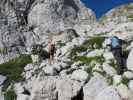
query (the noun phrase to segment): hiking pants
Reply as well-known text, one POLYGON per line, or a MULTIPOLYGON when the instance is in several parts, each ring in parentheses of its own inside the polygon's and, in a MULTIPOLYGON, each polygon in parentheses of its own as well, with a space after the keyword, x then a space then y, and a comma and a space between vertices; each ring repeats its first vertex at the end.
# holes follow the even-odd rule
POLYGON ((121 49, 116 49, 112 50, 112 51, 117 63, 117 74, 119 75, 123 74, 125 65, 125 59, 123 55, 122 49, 120 48, 121 49))

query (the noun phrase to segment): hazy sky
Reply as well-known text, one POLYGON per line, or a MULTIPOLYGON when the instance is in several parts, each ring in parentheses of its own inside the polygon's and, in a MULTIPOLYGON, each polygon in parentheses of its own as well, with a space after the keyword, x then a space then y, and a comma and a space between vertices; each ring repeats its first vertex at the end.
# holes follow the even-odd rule
POLYGON ((97 19, 100 18, 100 17, 111 9, 117 6, 131 2, 133 2, 133 0, 82 0, 85 4, 86 6, 90 8, 95 12, 97 19))

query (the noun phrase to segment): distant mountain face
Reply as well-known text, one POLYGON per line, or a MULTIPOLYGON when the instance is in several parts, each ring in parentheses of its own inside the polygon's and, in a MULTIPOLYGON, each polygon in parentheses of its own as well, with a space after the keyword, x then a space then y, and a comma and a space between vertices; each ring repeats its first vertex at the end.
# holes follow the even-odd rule
POLYGON ((129 4, 123 5, 115 8, 111 10, 100 19, 100 23, 105 24, 103 25, 108 25, 108 24, 113 22, 113 24, 116 24, 128 22, 132 22, 133 20, 133 3, 131 3, 129 4))

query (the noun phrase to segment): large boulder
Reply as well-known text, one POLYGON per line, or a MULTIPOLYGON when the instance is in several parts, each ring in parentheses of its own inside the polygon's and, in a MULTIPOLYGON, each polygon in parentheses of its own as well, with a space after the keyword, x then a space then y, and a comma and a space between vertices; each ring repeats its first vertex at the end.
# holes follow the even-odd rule
POLYGON ((83 97, 81 85, 79 82, 67 79, 60 79, 62 80, 58 80, 57 83, 58 98, 58 100, 82 100, 83 97))
MULTIPOLYGON (((43 68, 44 73, 48 75, 55 76, 53 75, 57 75, 57 68, 58 66, 61 67, 58 65, 57 64, 56 68, 52 65, 47 65, 47 66, 43 68)), ((60 69, 59 68, 59 70, 60 70, 60 69)))
POLYGON ((117 75, 116 74, 117 72, 116 71, 113 67, 106 63, 103 63, 103 69, 106 73, 107 74, 111 76, 117 75))
POLYGON ((133 96, 131 92, 126 85, 122 84, 121 84, 117 86, 117 90, 122 99, 127 100, 132 100, 133 96))
POLYGON ((74 71, 72 74, 72 79, 83 82, 86 82, 89 78, 89 74, 88 73, 84 71, 79 69, 79 70, 74 71))
POLYGON ((52 78, 47 78, 45 79, 43 80, 45 81, 35 81, 33 84, 33 88, 31 94, 30 100, 57 100, 57 95, 58 97, 56 89, 56 79, 52 78))
POLYGON ((28 95, 20 94, 17 96, 17 100, 29 100, 29 96, 28 95))
POLYGON ((133 49, 132 49, 129 54, 127 61, 127 68, 132 71, 133 71, 133 58, 132 60, 133 54, 133 49))
POLYGON ((123 76, 129 79, 132 79, 133 77, 133 72, 127 71, 125 72, 124 72, 123 76))
POLYGON ((54 36, 54 41, 56 41, 59 42, 57 41, 64 43, 72 41, 72 39, 79 37, 79 36, 75 30, 73 29, 65 29, 65 30, 61 32, 57 35, 54 36))
MULTIPOLYGON (((0 35, 0 63, 3 63, 13 59, 17 57, 19 56, 17 55, 24 53, 26 51, 26 47, 29 48, 34 42, 34 37, 33 32, 27 32, 26 33, 27 29, 23 29, 19 27, 23 25, 21 24, 17 24, 19 23, 19 19, 21 19, 21 16, 19 16, 21 12, 19 11, 21 9, 21 8, 26 8, 28 2, 32 0, 2 0, 0 4, 0 35), (17 9, 19 6, 19 10, 18 9, 17 9)), ((22 22, 25 23, 25 21, 23 18, 22 22)), ((31 3, 30 5, 29 3, 29 7, 33 4, 31 3)), ((25 10, 27 9, 23 9, 25 10)), ((26 13, 25 14, 26 16, 26 13)))
POLYGON ((94 18, 93 20, 95 20, 94 14, 93 14, 91 10, 87 9, 80 0, 47 0, 43 0, 35 2, 28 16, 28 21, 29 25, 35 28, 36 32, 39 36, 40 37, 45 34, 46 35, 52 34, 56 34, 63 30, 71 28, 76 25, 76 24, 81 22, 82 20, 86 20, 86 22, 90 23, 91 18, 94 18))
POLYGON ((98 74, 99 75, 96 75, 93 77, 91 79, 83 88, 84 96, 84 100, 94 100, 95 97, 104 89, 108 86, 108 85, 105 78, 102 76, 98 74))
POLYGON ((96 99, 93 100, 122 100, 117 91, 114 87, 110 86, 112 87, 108 87, 104 89, 101 91, 100 92, 96 98, 96 99))
POLYGON ((113 84, 117 85, 118 84, 122 81, 122 76, 120 75, 117 75, 113 76, 113 84))
POLYGON ((82 100, 83 95, 82 94, 82 90, 81 86, 82 87, 80 83, 79 82, 68 79, 62 79, 58 77, 45 77, 43 82, 43 79, 42 81, 38 81, 34 82, 33 89, 32 91, 30 100, 43 100, 41 99, 46 100, 82 100))
POLYGON ((3 86, 2 85, 6 79, 6 77, 1 75, 0 76, 0 96, 1 100, 4 100, 4 96, 2 92, 2 88, 3 86))
POLYGON ((133 80, 130 80, 128 86, 131 92, 133 93, 133 80))

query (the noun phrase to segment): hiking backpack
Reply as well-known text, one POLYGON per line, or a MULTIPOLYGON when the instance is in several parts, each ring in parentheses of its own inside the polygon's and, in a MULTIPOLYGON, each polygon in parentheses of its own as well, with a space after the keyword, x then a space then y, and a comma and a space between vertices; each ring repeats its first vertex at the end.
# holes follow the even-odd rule
POLYGON ((118 37, 114 36, 111 38, 111 47, 114 48, 120 47, 120 39, 119 41, 118 37))

